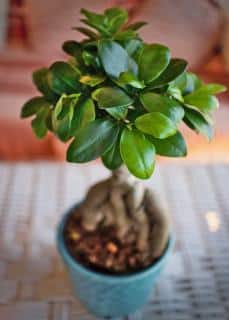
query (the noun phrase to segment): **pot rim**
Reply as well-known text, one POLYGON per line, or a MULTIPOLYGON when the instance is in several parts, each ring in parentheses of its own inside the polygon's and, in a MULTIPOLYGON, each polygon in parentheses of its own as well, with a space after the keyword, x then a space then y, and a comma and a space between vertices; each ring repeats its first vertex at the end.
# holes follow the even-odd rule
POLYGON ((135 280, 139 280, 146 277, 152 273, 154 273, 158 271, 163 263, 169 255, 173 248, 174 247, 175 239, 174 235, 171 232, 168 242, 167 246, 162 256, 155 262, 151 265, 142 270, 132 273, 128 275, 124 274, 116 275, 104 274, 101 272, 96 271, 88 268, 79 263, 78 261, 73 258, 68 250, 64 240, 63 232, 67 219, 73 212, 73 208, 75 208, 80 204, 77 204, 66 212, 61 219, 58 226, 56 238, 57 246, 59 253, 63 259, 74 271, 82 273, 87 276, 97 278, 97 280, 104 281, 112 283, 116 283, 119 281, 123 282, 127 282, 135 280))

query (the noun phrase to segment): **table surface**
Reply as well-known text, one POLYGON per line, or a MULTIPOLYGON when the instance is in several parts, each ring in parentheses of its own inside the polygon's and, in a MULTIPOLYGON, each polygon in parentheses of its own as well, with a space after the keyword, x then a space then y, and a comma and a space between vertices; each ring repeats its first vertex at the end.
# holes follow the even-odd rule
MULTIPOLYGON (((19 164, 13 165, 1 163, 0 168, 0 320, 95 320, 72 296, 68 280, 55 248, 55 230, 62 213, 70 206, 82 198, 89 185, 109 174, 98 163, 84 166, 52 163, 19 164)), ((186 320, 195 319, 214 320, 229 319, 229 166, 224 164, 204 165, 175 165, 166 164, 157 166, 154 176, 147 183, 163 197, 169 206, 173 221, 177 239, 175 249, 151 299, 144 309, 128 317, 129 320, 186 320)))

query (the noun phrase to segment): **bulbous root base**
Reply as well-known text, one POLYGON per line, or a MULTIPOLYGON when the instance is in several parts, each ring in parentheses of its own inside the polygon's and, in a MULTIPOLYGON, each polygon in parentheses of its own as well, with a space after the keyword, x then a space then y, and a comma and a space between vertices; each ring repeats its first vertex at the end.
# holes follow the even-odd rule
POLYGON ((117 238, 120 243, 134 245, 137 251, 141 256, 143 266, 147 266, 162 255, 168 241, 170 224, 166 210, 162 205, 161 201, 153 194, 151 190, 146 188, 137 180, 129 174, 125 168, 122 167, 114 172, 111 177, 92 186, 88 192, 85 201, 81 204, 80 209, 81 223, 86 232, 94 232, 103 228, 107 228, 111 227, 115 229, 117 238))

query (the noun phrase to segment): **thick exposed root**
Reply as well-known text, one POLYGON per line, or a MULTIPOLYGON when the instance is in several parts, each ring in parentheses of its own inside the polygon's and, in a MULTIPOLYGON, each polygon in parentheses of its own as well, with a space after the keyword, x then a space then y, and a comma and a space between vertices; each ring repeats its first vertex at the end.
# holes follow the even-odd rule
POLYGON ((151 253, 154 258, 157 258, 161 256, 167 244, 170 230, 170 221, 169 216, 167 212, 167 210, 163 204, 163 202, 155 198, 155 196, 151 190, 147 189, 146 191, 145 200, 146 211, 151 215, 153 223, 153 227, 150 233, 150 241, 151 253))
POLYGON ((92 231, 96 229, 98 225, 104 217, 105 213, 104 214, 104 210, 101 210, 101 207, 107 202, 109 194, 110 186, 110 181, 111 179, 109 178, 94 185, 90 188, 83 203, 82 204, 80 209, 82 213, 83 223, 84 228, 89 231, 92 231))
POLYGON ((136 181, 130 189, 126 198, 126 204, 130 214, 134 217, 136 213, 141 206, 142 206, 145 193, 145 189, 143 185, 143 184, 138 181, 136 181))
POLYGON ((131 225, 130 220, 127 215, 126 210, 125 204, 123 200, 123 196, 122 191, 117 187, 112 189, 112 191, 110 195, 110 200, 112 207, 114 216, 115 224, 117 228, 117 235, 120 240, 124 238, 128 231, 131 225))
POLYGON ((136 246, 139 251, 147 251, 149 248, 149 241, 148 241, 150 233, 150 225, 145 211, 142 207, 135 215, 135 219, 138 226, 138 230, 137 237, 136 246))
POLYGON ((137 250, 147 257, 156 258, 160 257, 164 250, 168 240, 169 234, 169 221, 166 210, 162 207, 155 195, 150 190, 145 188, 142 184, 128 173, 125 168, 114 171, 113 175, 108 179, 98 183, 91 188, 88 192, 85 200, 81 206, 80 210, 82 215, 82 223, 84 228, 88 231, 93 231, 102 226, 114 226, 117 231, 117 238, 124 243, 135 243, 137 250))

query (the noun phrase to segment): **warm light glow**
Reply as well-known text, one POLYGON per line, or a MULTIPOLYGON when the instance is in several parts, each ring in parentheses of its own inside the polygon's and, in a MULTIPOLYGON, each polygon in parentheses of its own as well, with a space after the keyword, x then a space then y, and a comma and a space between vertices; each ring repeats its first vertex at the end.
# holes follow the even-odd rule
POLYGON ((213 211, 208 211, 210 212, 207 212, 205 216, 206 216, 206 219, 210 232, 217 232, 219 230, 220 226, 220 219, 218 214, 217 213, 213 211))

